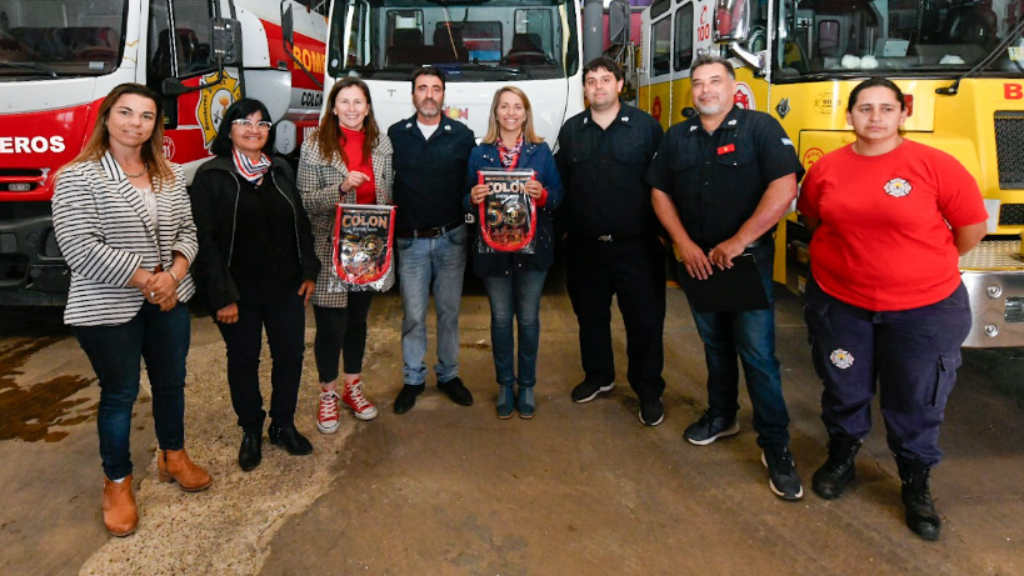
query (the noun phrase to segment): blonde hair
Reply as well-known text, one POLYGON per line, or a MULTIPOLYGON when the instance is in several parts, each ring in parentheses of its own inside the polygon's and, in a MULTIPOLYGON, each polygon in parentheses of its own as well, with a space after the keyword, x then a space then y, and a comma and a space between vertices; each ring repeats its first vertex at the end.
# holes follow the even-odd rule
POLYGON ((165 183, 173 182, 174 174, 170 164, 163 154, 163 124, 164 120, 162 99, 148 87, 134 83, 124 83, 114 88, 101 103, 92 133, 82 150, 68 165, 88 161, 98 161, 108 152, 110 135, 107 125, 110 111, 123 95, 137 95, 152 100, 156 108, 156 118, 153 131, 149 139, 141 148, 141 156, 144 163, 148 166, 153 183, 154 192, 159 192, 165 183))
POLYGON ((537 135, 533 128, 533 124, 532 107, 526 94, 520 89, 514 86, 504 86, 496 91, 492 103, 488 126, 488 130, 482 142, 488 144, 493 144, 500 138, 500 131, 496 116, 502 94, 510 92, 519 97, 523 103, 526 114, 526 118, 522 127, 526 142, 533 144, 537 144, 543 142, 543 138, 537 135))

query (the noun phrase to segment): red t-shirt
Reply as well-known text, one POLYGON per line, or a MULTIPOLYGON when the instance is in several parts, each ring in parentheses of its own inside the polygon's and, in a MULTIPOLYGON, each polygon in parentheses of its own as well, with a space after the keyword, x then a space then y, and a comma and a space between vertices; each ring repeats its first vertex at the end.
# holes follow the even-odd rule
POLYGON ((365 140, 365 132, 352 130, 341 126, 344 138, 341 143, 348 161, 347 166, 350 171, 357 171, 365 174, 370 178, 361 185, 356 188, 356 203, 361 204, 376 204, 375 180, 371 158, 363 158, 363 147, 365 140))
POLYGON ((873 311, 905 310, 930 305, 947 298, 959 286, 958 253, 949 227, 961 227, 985 221, 988 217, 977 183, 960 162, 947 153, 906 139, 894 151, 878 156, 860 156, 849 145, 826 155, 814 164, 803 181, 797 207, 802 214, 822 221, 810 244, 811 269, 814 279, 824 292, 846 303, 873 311))

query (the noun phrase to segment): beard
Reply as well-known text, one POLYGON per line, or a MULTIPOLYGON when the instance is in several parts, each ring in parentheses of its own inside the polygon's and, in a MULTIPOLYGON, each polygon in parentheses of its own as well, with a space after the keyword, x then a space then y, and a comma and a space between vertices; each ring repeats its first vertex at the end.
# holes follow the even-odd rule
POLYGON ((715 115, 721 113, 726 109, 724 105, 720 103, 707 104, 703 104, 699 102, 695 102, 695 107, 700 115, 715 115))
POLYGON ((432 117, 440 114, 442 104, 430 98, 427 98, 420 102, 416 107, 418 113, 425 117, 432 117), (433 110, 427 107, 433 104, 433 110))

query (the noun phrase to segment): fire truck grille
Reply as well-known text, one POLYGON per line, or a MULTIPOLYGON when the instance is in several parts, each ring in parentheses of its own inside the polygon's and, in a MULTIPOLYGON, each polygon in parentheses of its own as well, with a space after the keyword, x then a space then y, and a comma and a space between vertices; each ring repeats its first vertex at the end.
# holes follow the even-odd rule
POLYGON ((997 111, 994 115, 1000 189, 1024 189, 1024 146, 1020 143, 1024 142, 1024 112, 1016 111, 997 111))
POLYGON ((45 171, 38 169, 20 169, 0 168, 0 192, 27 192, 32 191, 39 187, 45 180, 45 171))
POLYGON ((1024 225, 1024 204, 1003 204, 1000 206, 999 225, 1004 226, 1009 226, 1024 225))

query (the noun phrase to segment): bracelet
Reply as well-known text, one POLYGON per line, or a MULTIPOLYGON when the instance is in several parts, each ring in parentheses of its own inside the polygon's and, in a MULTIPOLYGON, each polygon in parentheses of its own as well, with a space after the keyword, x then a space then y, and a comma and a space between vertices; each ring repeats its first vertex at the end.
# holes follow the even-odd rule
POLYGON ((168 269, 166 273, 170 274, 175 281, 176 285, 180 285, 180 280, 177 276, 172 270, 168 269))

